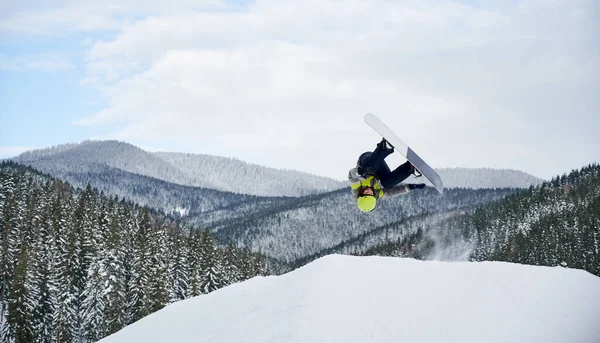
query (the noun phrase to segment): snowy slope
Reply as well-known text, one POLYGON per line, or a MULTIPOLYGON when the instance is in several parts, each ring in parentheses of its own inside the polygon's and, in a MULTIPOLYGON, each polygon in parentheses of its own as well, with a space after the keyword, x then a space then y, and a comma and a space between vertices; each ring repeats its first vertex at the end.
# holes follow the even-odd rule
POLYGON ((170 153, 152 153, 127 143, 116 141, 86 141, 79 144, 69 144, 27 152, 11 159, 17 162, 31 166, 43 172, 70 182, 75 181, 74 174, 87 174, 95 172, 99 167, 110 167, 122 171, 154 178, 179 185, 198 187, 236 193, 263 196, 302 196, 330 191, 347 186, 344 182, 297 171, 274 169, 229 158, 206 155, 170 153))
POLYGON ((186 184, 192 186, 204 185, 204 187, 225 191, 262 196, 301 196, 329 191, 345 187, 346 183, 328 178, 297 171, 272 168, 249 163, 237 159, 201 154, 195 154, 160 152, 151 153, 162 159, 185 173, 191 181, 186 184))
MULTIPOLYGON (((141 175, 180 185, 205 188, 235 193, 260 196, 302 196, 327 192, 348 186, 345 174, 333 179, 296 171, 271 168, 249 163, 235 159, 209 155, 160 152, 148 152, 140 148, 124 142, 114 141, 85 141, 79 144, 68 144, 26 152, 11 159, 17 162, 31 166, 43 172, 62 179, 81 187, 86 187, 75 182, 80 179, 90 179, 95 188, 103 188, 104 184, 98 185, 99 181, 94 182, 94 173, 100 168, 110 167, 120 171, 141 175)), ((524 188, 541 183, 541 179, 516 170, 500 170, 485 168, 472 169, 464 168, 442 168, 437 170, 444 181, 446 188, 524 188)), ((410 179, 406 182, 427 182, 422 178, 417 180, 410 179)), ((348 170, 354 166, 355 160, 349 161, 348 170)), ((119 196, 124 196, 127 190, 121 190, 119 196)))
POLYGON ((330 255, 282 276, 260 277, 221 289, 212 293, 173 304, 100 341, 104 343, 148 342, 343 342, 348 343, 361 342, 513 342, 600 342, 600 278, 583 271, 558 268, 539 267, 493 262, 480 263, 419 261, 410 259, 330 255))
POLYGON ((444 181, 444 185, 449 188, 471 188, 475 189, 484 188, 527 188, 541 184, 544 180, 521 171, 508 169, 474 168, 442 168, 438 170, 439 174, 444 181))

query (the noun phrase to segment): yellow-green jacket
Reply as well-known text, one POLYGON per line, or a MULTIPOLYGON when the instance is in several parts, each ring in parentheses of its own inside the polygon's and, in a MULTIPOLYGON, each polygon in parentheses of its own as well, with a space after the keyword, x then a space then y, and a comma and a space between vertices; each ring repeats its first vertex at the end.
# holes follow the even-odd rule
POLYGON ((402 184, 389 188, 382 188, 379 181, 376 176, 373 175, 365 177, 358 173, 357 167, 350 169, 348 176, 349 181, 351 186, 351 191, 355 198, 358 198, 361 190, 367 187, 370 187, 374 189, 374 195, 377 199, 381 198, 385 195, 393 196, 407 193, 411 190, 408 185, 402 184))

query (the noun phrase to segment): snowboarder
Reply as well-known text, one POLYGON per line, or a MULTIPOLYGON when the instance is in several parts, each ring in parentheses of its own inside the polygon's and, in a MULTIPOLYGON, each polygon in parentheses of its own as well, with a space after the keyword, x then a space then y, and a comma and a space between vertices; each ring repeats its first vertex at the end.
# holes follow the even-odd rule
POLYGON ((393 196, 407 193, 413 189, 421 189, 425 187, 425 184, 399 184, 411 175, 421 176, 409 160, 392 171, 384 160, 389 155, 394 152, 394 147, 389 144, 384 137, 374 151, 361 154, 357 162, 357 166, 349 171, 348 178, 350 182, 352 194, 357 198, 357 204, 360 210, 364 212, 370 212, 375 208, 377 200, 385 195, 393 196))

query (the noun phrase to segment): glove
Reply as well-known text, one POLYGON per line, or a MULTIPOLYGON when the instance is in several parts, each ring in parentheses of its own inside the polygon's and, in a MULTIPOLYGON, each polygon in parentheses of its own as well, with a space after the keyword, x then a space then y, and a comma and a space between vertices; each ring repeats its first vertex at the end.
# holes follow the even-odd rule
POLYGON ((390 152, 390 153, 394 152, 394 148, 384 137, 381 142, 377 144, 377 147, 381 149, 386 152, 390 152))
POLYGON ((410 190, 417 189, 421 189, 425 188, 425 184, 423 183, 419 184, 409 184, 409 188, 410 190))
POLYGON ((371 173, 369 173, 369 171, 359 166, 357 168, 357 172, 361 177, 366 178, 371 175, 374 175, 371 173))

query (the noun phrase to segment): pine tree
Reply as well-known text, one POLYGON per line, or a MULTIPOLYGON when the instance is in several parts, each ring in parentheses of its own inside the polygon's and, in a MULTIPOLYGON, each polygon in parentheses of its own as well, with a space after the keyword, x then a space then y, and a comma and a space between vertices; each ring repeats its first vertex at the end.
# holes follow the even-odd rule
POLYGON ((0 270, 2 281, 0 292, 2 311, 6 315, 1 334, 4 341, 12 341, 17 339, 17 332, 24 330, 17 325, 22 325, 26 311, 23 307, 17 308, 21 305, 20 298, 25 296, 25 282, 27 267, 27 255, 25 248, 23 223, 25 204, 22 186, 23 174, 12 174, 7 177, 3 187, 4 199, 2 211, 2 218, 0 218, 2 239, 2 253, 0 264, 0 270))
POLYGON ((201 286, 202 270, 202 262, 201 239, 201 234, 199 230, 195 229, 190 229, 188 233, 188 259, 187 257, 189 268, 189 280, 188 297, 194 297, 202 294, 201 286))
POLYGON ((169 296, 168 265, 168 257, 166 233, 164 226, 157 224, 150 230, 149 249, 149 259, 150 263, 149 272, 149 278, 147 286, 148 296, 144 311, 147 315, 161 309, 169 303, 169 296))
POLYGON ((51 267, 54 271, 51 282, 55 285, 56 289, 55 293, 56 297, 55 311, 53 327, 53 335, 55 340, 68 342, 73 340, 77 329, 78 315, 76 311, 80 294, 77 289, 75 283, 75 276, 77 272, 78 249, 79 251, 77 232, 74 228, 70 219, 70 198, 66 198, 64 194, 59 187, 53 186, 52 202, 50 207, 51 213, 50 220, 52 224, 52 236, 50 241, 53 248, 50 252, 51 259, 54 263, 51 267))
POLYGON ((238 268, 240 272, 241 278, 242 280, 246 280, 256 276, 256 272, 254 269, 255 265, 253 261, 253 255, 251 251, 245 246, 242 250, 238 264, 238 268))
POLYGON ((223 280, 222 285, 225 286, 239 282, 241 279, 241 275, 240 271, 238 267, 238 259, 237 252, 235 248, 231 242, 227 246, 223 254, 223 259, 222 257, 223 265, 223 273, 222 278, 223 280))
POLYGON ((131 204, 122 202, 120 212, 123 252, 123 277, 125 309, 124 310, 124 325, 130 324, 137 319, 132 308, 135 299, 134 288, 135 290, 134 281, 136 278, 135 260, 136 244, 136 232, 137 220, 134 216, 136 209, 131 204))
POLYGON ((175 227, 170 230, 171 233, 168 245, 169 253, 168 252, 169 262, 168 270, 170 286, 169 302, 174 302, 186 299, 188 297, 189 279, 190 267, 189 269, 188 258, 189 254, 186 242, 185 229, 179 229, 175 227))
POLYGON ((83 299, 81 309, 83 321, 82 334, 86 340, 94 342, 102 338, 107 331, 107 302, 104 285, 105 280, 104 275, 106 274, 105 267, 101 258, 94 258, 88 271, 86 286, 82 294, 83 299))
POLYGON ((10 293, 8 297, 8 322, 11 328, 11 334, 9 340, 14 339, 15 343, 28 343, 33 341, 34 337, 32 329, 29 325, 32 318, 30 309, 26 305, 24 299, 28 297, 27 291, 26 280, 29 258, 25 245, 23 244, 18 255, 17 263, 14 270, 14 276, 10 288, 10 293))
POLYGON ((130 311, 128 317, 131 322, 136 321, 149 314, 147 310, 150 301, 147 286, 151 280, 150 267, 151 269, 150 261, 151 255, 150 241, 149 237, 152 231, 150 214, 148 208, 142 208, 139 215, 140 219, 135 223, 133 235, 134 235, 135 247, 133 254, 133 262, 131 272, 132 283, 128 297, 130 311))
POLYGON ((115 207, 115 203, 111 201, 107 210, 109 215, 108 231, 106 239, 106 254, 105 259, 106 273, 107 327, 107 334, 111 334, 119 330, 125 325, 127 318, 126 308, 127 302, 126 298, 125 275, 125 252, 123 238, 122 226, 123 219, 119 216, 123 213, 118 213, 115 207))
POLYGON ((106 235, 109 225, 109 212, 110 204, 101 203, 98 210, 98 226, 93 229, 92 236, 92 241, 95 246, 96 253, 92 258, 90 265, 87 272, 86 285, 82 294, 82 302, 81 307, 83 322, 83 337, 88 340, 92 341, 96 341, 105 336, 108 330, 108 323, 107 312, 108 304, 106 282, 107 284, 107 244, 106 235))
POLYGON ((55 314, 56 294, 53 275, 55 271, 53 263, 53 253, 55 249, 51 243, 53 242, 51 232, 50 208, 49 199, 51 196, 50 188, 43 189, 35 188, 30 191, 34 201, 31 202, 32 218, 31 222, 32 238, 30 251, 32 258, 31 266, 28 270, 27 283, 28 291, 27 306, 32 310, 32 318, 30 325, 32 328, 35 342, 50 342, 52 332, 54 328, 53 321, 55 314))
POLYGON ((82 304, 84 300, 84 292, 87 282, 88 271, 93 259, 96 254, 97 244, 97 235, 95 231, 99 224, 98 220, 99 216, 98 209, 98 193, 88 184, 85 190, 80 193, 75 202, 72 219, 73 224, 72 229, 75 240, 74 245, 73 267, 72 286, 72 293, 75 297, 71 302, 74 307, 73 311, 75 318, 72 324, 73 330, 73 341, 80 342, 84 340, 84 320, 82 310, 82 304))
POLYGON ((0 213, 3 215, 0 218, 0 341, 5 342, 9 342, 10 332, 10 328, 6 319, 8 315, 7 310, 7 306, 8 306, 6 297, 8 289, 8 284, 7 280, 8 274, 4 268, 6 268, 8 244, 8 232, 5 225, 6 217, 5 205, 7 199, 14 190, 14 184, 11 175, 4 171, 4 162, 2 162, 2 168, 0 168, 0 213))
POLYGON ((221 287, 222 275, 221 262, 218 257, 212 238, 208 230, 202 232, 200 249, 202 258, 201 265, 202 273, 200 279, 200 289, 203 294, 206 294, 218 289, 221 287))

